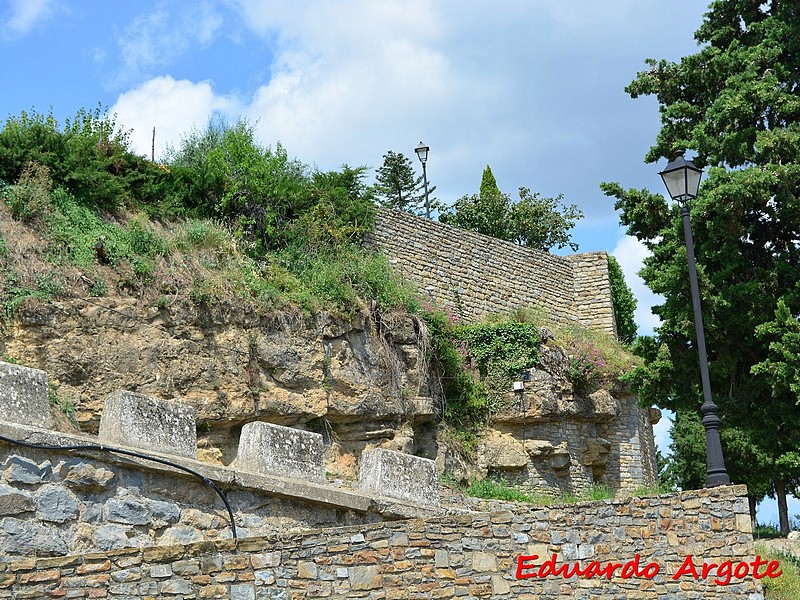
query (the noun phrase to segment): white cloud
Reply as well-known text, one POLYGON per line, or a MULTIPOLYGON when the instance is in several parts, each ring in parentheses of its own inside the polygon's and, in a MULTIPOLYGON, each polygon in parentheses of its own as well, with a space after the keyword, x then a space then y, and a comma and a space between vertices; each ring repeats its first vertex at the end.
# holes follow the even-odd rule
POLYGON ((150 12, 141 14, 129 24, 118 38, 118 43, 122 54, 123 66, 118 78, 122 81, 133 81, 153 68, 169 65, 174 59, 188 51, 193 44, 206 45, 212 42, 223 23, 223 16, 208 2, 182 4, 170 11, 171 3, 163 2, 150 12))
MULTIPOLYGON (((551 196, 564 192, 566 203, 577 203, 592 222, 607 219, 608 201, 596 201, 601 195, 595 183, 589 194, 581 181, 614 178, 608 170, 608 140, 619 139, 616 164, 638 163, 644 151, 624 142, 631 129, 641 129, 630 116, 623 88, 634 75, 642 57, 631 58, 629 44, 641 36, 658 37, 665 26, 650 28, 639 25, 653 21, 655 0, 612 0, 615 10, 587 9, 583 1, 508 0, 500 11, 493 4, 419 0, 329 0, 227 0, 224 6, 234 8, 235 15, 224 13, 225 36, 234 36, 245 51, 230 60, 256 61, 251 70, 269 69, 269 83, 243 91, 242 115, 254 123, 261 143, 272 145, 279 140, 293 157, 328 170, 345 163, 377 168, 387 150, 402 152, 413 159, 413 148, 422 140, 431 147, 427 173, 439 199, 448 204, 464 194, 477 192, 483 168, 490 163, 501 188, 513 195, 521 185, 551 196), (582 174, 578 178, 573 170, 579 161, 582 174), (618 82, 611 74, 625 73, 618 82), (590 117, 601 111, 603 119, 590 117)), ((149 78, 148 70, 163 69, 193 44, 212 43, 222 36, 222 19, 208 3, 184 19, 162 2, 159 9, 141 16, 126 29, 120 41, 126 53, 125 78, 149 78)))
POLYGON ((239 114, 241 107, 235 99, 215 94, 211 84, 207 82, 194 83, 187 80, 176 80, 169 76, 162 76, 149 80, 142 85, 120 95, 110 112, 117 115, 117 121, 124 129, 133 129, 131 142, 135 153, 150 156, 153 126, 156 128, 156 157, 161 156, 168 145, 177 146, 182 136, 197 128, 203 129, 211 116, 217 113, 227 116, 239 114))
POLYGON ((22 36, 28 33, 38 25, 45 21, 53 15, 55 6, 55 0, 9 0, 10 16, 5 24, 5 28, 13 34, 22 36))
POLYGON ((662 302, 662 297, 653 293, 644 283, 638 273, 642 268, 644 259, 650 254, 643 244, 631 236, 626 236, 619 240, 611 254, 617 259, 624 274, 627 283, 637 300, 637 306, 634 316, 640 334, 651 334, 660 323, 660 319, 650 311, 651 307, 662 302))

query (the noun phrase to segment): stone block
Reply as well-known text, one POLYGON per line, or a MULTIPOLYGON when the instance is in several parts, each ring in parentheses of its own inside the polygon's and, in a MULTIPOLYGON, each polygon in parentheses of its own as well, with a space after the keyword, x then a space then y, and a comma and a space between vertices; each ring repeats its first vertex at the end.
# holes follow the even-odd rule
POLYGON ((51 428, 51 422, 49 404, 47 374, 43 371, 9 363, 0 362, 0 417, 5 421, 44 428, 51 428))
POLYGON ((260 474, 269 474, 315 482, 325 482, 324 451, 323 437, 319 434, 264 422, 256 421, 244 425, 241 432, 236 463, 237 468, 248 472, 260 474))
POLYGON ((359 486, 366 491, 419 504, 438 505, 439 499, 435 462, 431 460, 385 449, 373 449, 362 452, 359 479, 359 486))
POLYGON ((121 390, 111 393, 106 397, 100 422, 99 437, 104 441, 162 453, 193 458, 197 458, 196 415, 194 407, 176 402, 157 399, 144 395, 121 390))

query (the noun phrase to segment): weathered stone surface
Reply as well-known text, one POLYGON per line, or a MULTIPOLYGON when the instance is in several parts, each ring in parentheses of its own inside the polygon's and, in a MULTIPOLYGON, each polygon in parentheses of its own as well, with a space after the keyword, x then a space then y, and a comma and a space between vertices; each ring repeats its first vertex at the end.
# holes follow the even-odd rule
POLYGON ((67 554, 68 548, 57 529, 45 526, 35 522, 25 521, 10 517, 4 517, 0 523, 4 534, 3 549, 6 554, 42 555, 46 556, 67 554))
POLYGON ((184 525, 169 527, 159 539, 159 545, 187 544, 204 540, 203 532, 193 527, 184 525))
POLYGON ((661 410, 655 407, 649 407, 648 410, 648 414, 650 425, 654 425, 661 421, 662 414, 661 410))
POLYGON ((255 473, 281 475, 279 476, 321 482, 325 480, 324 447, 322 435, 263 422, 247 423, 242 429, 236 465, 241 470, 255 473))
POLYGON ((0 415, 3 420, 37 427, 51 428, 48 389, 47 374, 43 371, 5 362, 0 362, 0 415))
POLYGON ((589 466, 603 466, 608 462, 612 443, 604 438, 596 438, 587 440, 585 449, 582 455, 582 464, 589 466))
POLYGON ((63 523, 77 518, 79 513, 79 503, 77 499, 71 492, 57 485, 50 484, 42 487, 37 491, 36 496, 37 508, 36 515, 39 519, 50 522, 63 523))
POLYGON ((111 498, 106 504, 106 516, 109 521, 113 522, 136 525, 143 525, 149 523, 151 519, 151 515, 146 503, 142 500, 132 496, 127 496, 120 498, 111 498))
POLYGON ((25 491, 19 490, 4 484, 0 484, 0 516, 13 515, 21 513, 34 511, 34 504, 32 495, 25 491))
POLYGON ((549 462, 551 467, 556 470, 568 468, 571 462, 571 457, 569 451, 567 442, 563 442, 555 447, 552 454, 549 458, 549 462))
POLYGON ((42 483, 48 479, 51 472, 51 464, 49 461, 39 464, 29 459, 15 455, 8 458, 4 463, 5 469, 3 475, 4 480, 11 483, 34 484, 42 483))
POLYGON ((483 462, 488 468, 496 470, 517 470, 527 467, 529 457, 523 444, 510 435, 500 433, 495 431, 481 441, 481 458, 483 462))
POLYGON ((118 390, 105 398, 99 433, 100 438, 108 442, 141 448, 147 450, 195 458, 197 454, 196 417, 194 408, 188 405, 172 401, 166 401, 135 393, 118 390))
POLYGON ((60 470, 63 474, 63 481, 69 486, 77 490, 90 491, 101 491, 107 489, 114 479, 114 474, 111 470, 93 465, 93 464, 83 461, 71 461, 61 466, 60 470))
POLYGON ((435 462, 431 460, 382 449, 374 449, 363 451, 358 484, 362 489, 386 496, 423 504, 439 505, 439 501, 435 462))
POLYGON ((578 322, 594 329, 615 333, 615 326, 606 253, 598 252, 562 257, 520 246, 480 234, 457 229, 451 226, 393 210, 380 210, 371 242, 386 254, 392 264, 439 306, 458 307, 461 317, 472 320, 487 314, 509 313, 521 307, 537 306, 543 308, 551 320, 567 324, 578 322))
POLYGON ((146 503, 148 509, 154 526, 159 527, 178 522, 181 516, 181 511, 178 505, 172 502, 168 502, 152 500, 148 500, 146 503))
POLYGON ((538 457, 553 453, 554 448, 553 444, 546 440, 524 440, 523 445, 527 453, 532 457, 538 457))
POLYGON ((127 529, 117 525, 106 524, 108 525, 102 525, 96 528, 95 533, 96 546, 101 550, 106 551, 114 550, 126 547, 132 545, 127 535, 127 529))
POLYGON ((466 481, 469 476, 469 468, 467 462, 461 454, 447 442, 440 439, 437 445, 437 452, 435 461, 437 474, 441 475, 445 475, 455 481, 466 481))

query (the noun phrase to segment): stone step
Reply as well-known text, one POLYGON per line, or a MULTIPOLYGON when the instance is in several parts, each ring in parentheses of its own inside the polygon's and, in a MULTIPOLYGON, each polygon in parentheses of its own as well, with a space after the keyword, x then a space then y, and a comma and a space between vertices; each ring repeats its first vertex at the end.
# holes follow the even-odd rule
POLYGON ((106 396, 100 422, 99 439, 110 443, 130 446, 150 451, 192 458, 197 458, 196 412, 193 407, 179 402, 163 400, 128 391, 118 390, 106 396))
POLYGON ((359 485, 361 489, 381 495, 420 504, 439 505, 438 483, 436 474, 435 461, 399 452, 379 448, 364 451, 361 456, 361 464, 359 478, 359 485))
POLYGON ((49 406, 48 385, 47 374, 43 371, 5 362, 0 362, 0 420, 47 429, 51 428, 51 419, 49 406))
POLYGON ((269 474, 321 483, 325 481, 324 450, 323 436, 319 434, 264 422, 256 421, 244 425, 241 432, 236 463, 237 469, 258 474, 269 474))

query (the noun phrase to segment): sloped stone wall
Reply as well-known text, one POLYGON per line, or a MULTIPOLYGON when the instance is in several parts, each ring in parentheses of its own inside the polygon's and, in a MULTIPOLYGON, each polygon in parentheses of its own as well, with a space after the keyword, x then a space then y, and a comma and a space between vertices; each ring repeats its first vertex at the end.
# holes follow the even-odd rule
POLYGON ((398 211, 380 209, 375 231, 368 242, 384 252, 393 266, 406 278, 416 283, 420 290, 437 305, 451 307, 467 320, 475 320, 485 315, 506 313, 521 308, 533 308, 543 310, 548 318, 561 323, 578 323, 594 329, 616 334, 606 253, 596 252, 563 257, 528 248, 398 211))
MULTIPOLYGON (((309 597, 406 599, 411 598, 522 598, 541 600, 602 598, 607 600, 672 598, 677 599, 717 598, 729 600, 763 600, 760 581, 753 577, 754 551, 745 486, 730 486, 663 496, 543 508, 509 504, 509 511, 362 525, 303 533, 145 549, 129 549, 99 554, 0 562, 0 597, 29 598, 58 597, 132 598, 147 597, 222 598, 249 600, 266 598, 297 599, 309 597), (539 568, 547 561, 570 572, 548 575, 539 568), (595 569, 612 568, 609 576, 584 574, 591 564, 595 569), (704 576, 700 576, 703 563, 716 565, 704 576), (687 559, 696 567, 698 578, 688 569, 687 559), (742 571, 741 562, 751 563, 742 571)), ((771 567, 762 561, 757 572, 763 577, 771 567)))

